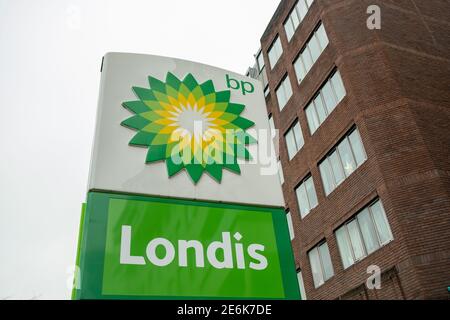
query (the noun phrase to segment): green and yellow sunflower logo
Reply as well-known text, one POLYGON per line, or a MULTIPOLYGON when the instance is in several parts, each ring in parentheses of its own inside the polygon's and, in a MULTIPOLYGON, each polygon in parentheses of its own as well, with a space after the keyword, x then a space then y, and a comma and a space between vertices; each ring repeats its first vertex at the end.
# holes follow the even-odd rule
POLYGON ((164 82, 150 76, 148 77, 150 88, 133 87, 134 92, 140 100, 124 102, 123 106, 135 115, 120 123, 124 126, 138 131, 128 144, 148 148, 146 163, 165 161, 169 177, 173 176, 184 168, 195 183, 199 181, 204 171, 220 183, 222 178, 223 167, 240 175, 240 168, 237 159, 251 160, 251 155, 245 146, 257 141, 245 131, 255 123, 240 116, 246 105, 230 103, 230 90, 216 92, 212 80, 199 84, 192 74, 188 74, 182 81, 169 72, 164 82))

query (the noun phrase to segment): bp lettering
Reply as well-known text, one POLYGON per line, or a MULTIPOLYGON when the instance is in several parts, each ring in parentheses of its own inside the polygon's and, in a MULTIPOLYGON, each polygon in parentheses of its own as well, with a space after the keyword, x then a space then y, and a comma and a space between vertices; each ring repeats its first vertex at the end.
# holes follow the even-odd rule
POLYGON ((230 77, 227 73, 226 75, 226 79, 227 87, 231 89, 238 90, 240 89, 243 95, 245 95, 248 93, 253 93, 254 91, 254 87, 252 83, 245 81, 239 81, 230 77))

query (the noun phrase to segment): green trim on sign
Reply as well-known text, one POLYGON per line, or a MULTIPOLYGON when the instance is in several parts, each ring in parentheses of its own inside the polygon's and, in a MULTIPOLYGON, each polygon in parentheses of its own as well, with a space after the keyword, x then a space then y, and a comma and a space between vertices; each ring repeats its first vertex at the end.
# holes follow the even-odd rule
MULTIPOLYGON (((270 213, 272 219, 280 270, 284 295, 284 299, 299 299, 300 297, 292 249, 284 210, 280 208, 272 208, 202 201, 189 200, 110 193, 88 192, 86 211, 84 219, 79 263, 81 272, 81 290, 77 290, 76 299, 219 299, 237 299, 231 296, 173 296, 109 295, 103 294, 103 284, 105 265, 106 240, 111 199, 133 200, 164 204, 214 208, 244 211, 260 212, 270 213)), ((251 299, 256 297, 246 297, 238 299, 251 299)), ((268 297, 264 299, 274 299, 268 297)))
POLYGON ((296 270, 294 266, 295 266, 295 261, 291 243, 290 238, 289 230, 285 211, 284 210, 282 215, 277 214, 273 215, 274 225, 276 232, 275 234, 277 239, 278 251, 286 254, 280 254, 280 264, 282 269, 283 279, 283 284, 285 289, 286 295, 286 299, 291 300, 296 300, 301 299, 300 289, 299 289, 296 270), (289 239, 289 241, 285 241, 285 239, 289 239), (296 281, 292 281, 293 278, 296 281))
POLYGON ((194 204, 202 203, 209 204, 215 204, 219 206, 226 205, 232 207, 232 206, 241 207, 248 207, 271 210, 272 209, 277 209, 275 210, 281 209, 279 206, 254 204, 244 205, 229 203, 217 200, 196 200, 185 198, 176 197, 170 196, 160 196, 156 195, 148 196, 144 194, 136 193, 126 193, 104 189, 91 189, 88 193, 97 193, 108 194, 112 196, 116 196, 137 197, 149 199, 160 199, 165 200, 171 203, 176 203, 172 201, 185 201, 194 204))
POLYGON ((76 284, 80 279, 79 280, 80 274, 81 273, 76 271, 79 270, 80 264, 81 245, 82 241, 84 226, 84 222, 86 210, 86 203, 82 203, 81 210, 80 220, 79 225, 78 240, 77 244, 76 263, 75 267, 76 267, 74 275, 74 282, 72 290, 71 299, 73 300, 77 298, 77 296, 79 289, 76 288, 76 284))

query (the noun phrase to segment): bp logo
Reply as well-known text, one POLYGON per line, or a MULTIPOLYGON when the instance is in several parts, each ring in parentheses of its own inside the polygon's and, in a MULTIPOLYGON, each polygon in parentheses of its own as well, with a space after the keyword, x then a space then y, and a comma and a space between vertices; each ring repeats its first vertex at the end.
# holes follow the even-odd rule
POLYGON ((150 88, 132 87, 139 100, 124 102, 123 106, 135 115, 123 121, 121 125, 138 131, 128 144, 148 148, 145 162, 150 163, 160 161, 165 161, 169 178, 184 169, 196 184, 205 171, 220 184, 222 177, 222 169, 227 169, 235 173, 240 174, 238 159, 250 160, 251 158, 246 146, 257 141, 245 131, 255 123, 240 116, 246 106, 230 102, 230 90, 216 91, 211 80, 199 84, 192 74, 187 74, 182 81, 169 72, 164 82, 150 76, 148 77, 150 88))

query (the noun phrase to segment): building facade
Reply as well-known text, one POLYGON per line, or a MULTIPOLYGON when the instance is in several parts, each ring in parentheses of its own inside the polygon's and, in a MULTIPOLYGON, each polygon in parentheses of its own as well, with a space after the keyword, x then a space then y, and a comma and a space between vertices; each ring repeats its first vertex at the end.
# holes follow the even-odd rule
POLYGON ((249 69, 248 75, 260 78, 265 88, 267 110, 271 125, 280 131, 275 143, 279 146, 280 173, 296 263, 303 296, 309 299, 448 299, 450 281, 450 25, 448 17, 450 2, 439 0, 282 0, 261 39, 261 50, 256 54, 256 67, 249 69), (381 30, 367 28, 368 7, 376 4, 381 10, 381 30), (372 289, 376 282, 379 269, 381 288, 372 289))

